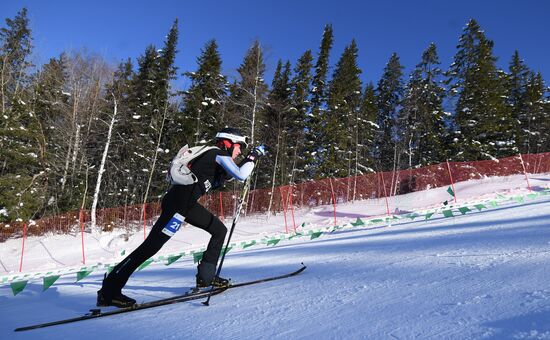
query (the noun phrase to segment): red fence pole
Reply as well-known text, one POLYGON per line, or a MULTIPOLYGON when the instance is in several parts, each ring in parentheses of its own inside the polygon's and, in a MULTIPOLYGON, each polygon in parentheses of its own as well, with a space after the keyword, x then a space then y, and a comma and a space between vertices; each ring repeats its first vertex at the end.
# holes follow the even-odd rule
POLYGON ((144 203, 143 206, 143 219, 144 241, 146 238, 146 203, 144 203))
POLYGON ((337 226, 337 205, 334 190, 331 178, 329 178, 330 187, 331 187, 332 198, 334 210, 334 226, 337 226))
POLYGON ((523 160, 521 153, 519 155, 521 163, 525 177, 529 191, 530 192, 532 191, 529 180, 525 166, 523 160))
POLYGON ((290 188, 289 203, 291 210, 292 217, 293 223, 294 232, 296 233, 296 225, 294 211, 293 203, 292 199, 293 191, 293 187, 291 184, 290 188))
POLYGON ((451 183, 451 185, 454 195, 453 194, 455 203, 457 203, 456 192, 454 185, 454 183, 450 167, 448 160, 446 160, 446 162, 450 179, 451 183))
POLYGON ((223 205, 222 192, 219 192, 220 209, 220 217, 222 221, 223 223, 224 221, 224 214, 223 205))
POLYGON ((23 259, 24 253, 25 243, 27 232, 27 225, 25 222, 24 227, 23 235, 22 248, 20 264, 19 272, 23 271, 22 270, 23 259))
POLYGON ((382 179, 382 184, 384 191, 385 199, 387 210, 387 215, 390 216, 390 214, 388 198, 386 189, 385 184, 383 173, 383 171, 380 175, 382 179))
POLYGON ((85 264, 85 259, 84 240, 84 222, 83 215, 83 211, 81 208, 80 212, 79 217, 81 229, 81 237, 82 255, 82 263, 85 264))
POLYGON ((285 225, 285 233, 288 233, 288 228, 286 212, 287 211, 286 206, 284 200, 283 187, 281 186, 279 187, 280 189, 281 202, 283 209, 285 225))

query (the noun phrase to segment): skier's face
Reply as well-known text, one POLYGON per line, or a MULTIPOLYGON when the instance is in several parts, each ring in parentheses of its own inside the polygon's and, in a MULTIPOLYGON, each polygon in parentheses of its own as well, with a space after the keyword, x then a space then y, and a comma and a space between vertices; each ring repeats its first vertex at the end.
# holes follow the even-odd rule
POLYGON ((232 159, 236 159, 241 153, 241 145, 239 144, 234 144, 233 149, 232 155, 232 159))

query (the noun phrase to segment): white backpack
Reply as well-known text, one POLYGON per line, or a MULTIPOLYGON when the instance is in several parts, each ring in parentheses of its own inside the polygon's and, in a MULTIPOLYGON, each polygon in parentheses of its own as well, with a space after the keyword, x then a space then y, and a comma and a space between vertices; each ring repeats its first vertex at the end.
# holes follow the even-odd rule
POLYGON ((195 183, 198 181, 196 176, 188 166, 190 162, 206 152, 213 149, 219 149, 214 146, 197 146, 190 148, 186 145, 181 148, 170 164, 169 170, 167 176, 167 180, 172 184, 187 185, 195 183))

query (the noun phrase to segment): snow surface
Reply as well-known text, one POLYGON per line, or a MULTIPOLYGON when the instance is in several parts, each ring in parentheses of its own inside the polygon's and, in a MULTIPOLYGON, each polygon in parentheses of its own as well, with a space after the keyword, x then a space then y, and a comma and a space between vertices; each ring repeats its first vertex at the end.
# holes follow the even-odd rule
MULTIPOLYGON (((171 339, 191 338, 230 339, 311 339, 550 339, 550 196, 452 218, 439 217, 428 220, 402 220, 398 224, 362 227, 334 232, 314 240, 298 239, 267 248, 263 246, 228 253, 222 274, 239 282, 290 272, 300 267, 302 261, 309 267, 297 277, 231 290, 212 298, 210 308, 197 301, 172 305, 121 315, 21 333, 14 333, 13 328, 77 316, 94 307, 95 295, 101 284, 102 273, 96 272, 75 284, 75 276, 63 276, 50 288, 43 293, 41 281, 29 281, 26 289, 14 298, 9 285, 0 286, 0 339, 47 338, 52 337, 90 339, 106 338, 171 339)), ((133 274, 124 292, 140 301, 147 301, 181 294, 194 283, 195 266, 191 258, 185 257, 169 266, 153 265, 133 274)), ((78 264, 80 249, 68 245, 78 242, 80 235, 28 238, 24 266, 30 271, 78 264)), ((459 183, 455 189, 461 200, 493 196, 497 192, 524 192, 525 183, 521 175, 459 183)), ((119 250, 137 246, 143 237, 143 232, 132 235, 126 243, 119 232, 85 236, 96 241, 96 247, 88 242, 88 261, 112 260, 119 250)), ((395 197, 390 200, 391 209, 401 212, 438 205, 449 197, 444 187, 395 197)), ((251 216, 240 221, 235 237, 240 240, 255 238, 258 234, 284 231, 283 217, 278 215, 267 220, 261 216, 251 216)), ((367 200, 339 206, 338 224, 384 213, 385 201, 367 200)), ((166 253, 206 241, 206 234, 195 228, 186 228, 165 245, 166 253)), ((1 264, 8 273, 18 269, 21 239, 5 241, 0 247, 1 264)), ((296 211, 297 223, 306 222, 319 225, 332 223, 331 206, 296 211)), ((550 175, 532 175, 531 184, 535 189, 548 188, 550 175)))

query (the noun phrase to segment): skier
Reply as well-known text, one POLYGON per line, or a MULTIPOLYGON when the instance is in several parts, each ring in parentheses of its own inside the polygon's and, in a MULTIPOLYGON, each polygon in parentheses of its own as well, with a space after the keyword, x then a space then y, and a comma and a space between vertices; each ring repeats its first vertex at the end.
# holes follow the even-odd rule
POLYGON ((212 148, 193 159, 190 163, 195 182, 187 185, 172 184, 163 198, 161 204, 161 214, 148 236, 141 245, 116 266, 103 280, 102 288, 97 292, 97 306, 105 306, 128 307, 135 304, 136 300, 124 295, 121 291, 132 273, 144 262, 159 251, 162 247, 180 227, 183 221, 202 229, 211 234, 207 248, 197 268, 196 281, 197 288, 206 287, 212 285, 220 287, 229 285, 228 280, 215 275, 218 260, 227 231, 226 226, 215 216, 196 201, 210 190, 221 186, 225 180, 232 178, 243 181, 251 174, 257 159, 265 154, 265 147, 261 145, 252 149, 246 158, 237 166, 234 161, 247 146, 247 138, 234 128, 225 128, 216 134, 216 148, 212 148))

